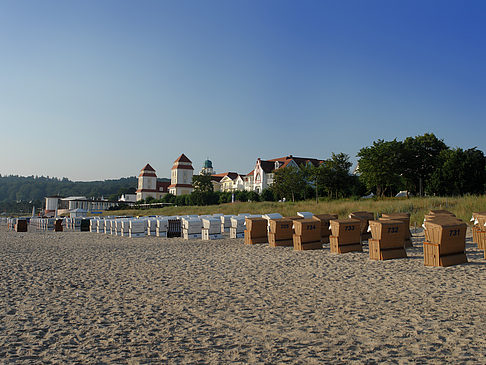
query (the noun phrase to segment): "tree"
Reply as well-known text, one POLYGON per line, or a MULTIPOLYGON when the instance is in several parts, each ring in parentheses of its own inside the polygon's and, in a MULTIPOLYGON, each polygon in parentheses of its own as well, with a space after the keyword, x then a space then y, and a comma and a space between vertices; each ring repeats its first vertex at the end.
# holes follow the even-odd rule
POLYGON ((328 182, 331 194, 331 197, 334 192, 336 198, 345 196, 350 184, 350 169, 352 164, 349 160, 349 155, 342 153, 336 154, 332 153, 331 159, 327 161, 328 166, 329 170, 328 176, 329 178, 328 182))
POLYGON ((433 133, 427 133, 422 136, 410 137, 406 138, 403 143, 402 158, 402 172, 407 188, 412 192, 421 196, 426 189, 427 182, 433 173, 441 164, 441 160, 439 156, 441 152, 448 149, 445 143, 437 138, 433 133))
POLYGON ((362 148, 358 154, 359 160, 359 172, 361 177, 369 189, 376 189, 377 196, 384 196, 387 191, 400 186, 401 182, 401 164, 403 156, 402 153, 402 143, 396 140, 389 141, 380 140, 373 142, 373 146, 362 148))
POLYGON ((350 175, 349 180, 349 184, 347 188, 346 195, 347 196, 362 197, 360 196, 366 195, 367 189, 365 185, 361 179, 356 175, 350 175))
POLYGON ((213 192, 213 185, 211 181, 211 175, 207 174, 202 174, 200 175, 194 175, 192 181, 194 187, 194 191, 205 192, 213 192))
POLYGON ((274 172, 274 178, 273 189, 276 194, 280 199, 284 197, 287 199, 291 198, 293 202, 300 196, 304 189, 306 184, 303 174, 300 169, 292 166, 289 166, 284 168, 279 169, 274 172))
POLYGON ((464 182, 463 189, 463 193, 478 194, 483 194, 485 191, 484 187, 486 183, 486 159, 484 153, 476 148, 472 148, 464 151, 465 157, 463 166, 465 175, 467 177, 464 182))
POLYGON ((303 177, 307 185, 311 188, 313 188, 315 195, 316 203, 318 202, 319 192, 318 194, 319 183, 320 167, 322 166, 317 166, 317 167, 312 164, 301 165, 301 170, 303 174, 303 177))
POLYGON ((431 175, 427 188, 428 194, 447 195, 480 194, 484 193, 484 185, 486 181, 485 166, 486 164, 483 152, 475 149, 476 148, 465 150, 459 148, 443 150, 439 156, 440 165, 431 175))

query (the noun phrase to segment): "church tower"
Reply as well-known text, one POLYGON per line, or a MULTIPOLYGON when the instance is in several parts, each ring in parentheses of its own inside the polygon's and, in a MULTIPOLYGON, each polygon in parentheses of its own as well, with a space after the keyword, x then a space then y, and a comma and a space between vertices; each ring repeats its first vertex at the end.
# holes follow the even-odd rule
POLYGON ((138 177, 138 188, 136 192, 137 196, 137 202, 150 196, 157 199, 157 177, 154 169, 148 163, 141 171, 138 177))
POLYGON ((171 170, 171 185, 169 185, 169 193, 177 196, 179 195, 190 194, 193 190, 192 182, 193 172, 192 162, 182 153, 174 162, 173 166, 171 170))
POLYGON ((212 164, 212 160, 211 162, 208 158, 204 163, 200 173, 202 175, 213 175, 214 173, 213 167, 212 164))

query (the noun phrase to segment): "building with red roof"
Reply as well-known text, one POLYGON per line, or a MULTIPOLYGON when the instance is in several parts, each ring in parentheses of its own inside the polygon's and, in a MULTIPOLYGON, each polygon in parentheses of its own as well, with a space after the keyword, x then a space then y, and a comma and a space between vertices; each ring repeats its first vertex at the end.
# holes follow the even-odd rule
POLYGON ((137 201, 143 200, 149 197, 156 199, 162 198, 168 191, 169 182, 161 181, 157 179, 156 171, 149 165, 151 164, 146 164, 144 168, 141 171, 138 177, 138 188, 136 191, 137 201))
POLYGON ((177 196, 192 193, 193 189, 192 180, 194 168, 192 166, 192 161, 187 158, 184 154, 181 154, 174 162, 173 166, 171 170, 171 182, 168 188, 170 193, 177 196))
POLYGON ((213 184, 214 191, 233 192, 231 191, 244 190, 244 176, 241 175, 235 172, 224 172, 226 173, 215 174, 211 175, 211 179, 213 184))
MULTIPOLYGON (((253 181, 251 189, 259 193, 260 193, 266 188, 273 184, 274 172, 279 169, 291 166, 299 169, 302 165, 306 165, 310 164, 317 167, 325 161, 313 158, 295 157, 291 155, 287 156, 268 160, 263 160, 258 157, 254 170, 249 175, 253 174, 253 181)), ((248 185, 252 179, 251 176, 246 175, 248 185)))

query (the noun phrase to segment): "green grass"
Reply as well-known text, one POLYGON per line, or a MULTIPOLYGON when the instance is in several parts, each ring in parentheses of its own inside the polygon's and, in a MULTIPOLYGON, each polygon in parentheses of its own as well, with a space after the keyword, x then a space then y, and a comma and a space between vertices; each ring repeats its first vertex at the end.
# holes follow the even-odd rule
POLYGON ((283 203, 275 202, 261 202, 241 203, 241 202, 210 206, 170 207, 141 210, 125 210, 105 212, 105 215, 125 215, 136 216, 159 215, 211 214, 218 213, 227 214, 250 213, 258 214, 269 213, 279 213, 285 216, 295 216, 298 211, 308 211, 315 214, 330 213, 337 213, 341 217, 347 217, 352 211, 370 211, 376 213, 407 212, 411 213, 411 225, 421 226, 425 214, 431 209, 447 209, 466 222, 469 222, 473 211, 486 211, 486 195, 479 196, 450 197, 400 198, 389 198, 374 200, 358 200, 346 199, 315 202, 316 201, 288 202, 283 203))

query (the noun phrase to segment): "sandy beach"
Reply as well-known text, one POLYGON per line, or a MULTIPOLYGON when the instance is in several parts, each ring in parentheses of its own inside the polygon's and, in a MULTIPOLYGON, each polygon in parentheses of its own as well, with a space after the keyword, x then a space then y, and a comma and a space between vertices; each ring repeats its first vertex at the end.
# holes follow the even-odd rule
POLYGON ((0 359, 6 363, 68 363, 89 364, 112 363, 306 363, 486 363, 486 263, 481 252, 468 240, 467 248, 468 264, 445 268, 430 268, 423 265, 422 237, 414 237, 414 248, 407 250, 409 258, 382 262, 369 261, 367 245, 364 253, 330 254, 329 250, 295 252, 290 248, 272 248, 267 245, 244 246, 243 240, 189 241, 153 237, 129 238, 82 232, 8 232, 4 225, 0 229, 0 359))

